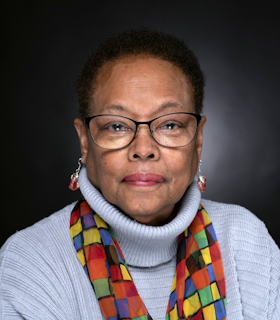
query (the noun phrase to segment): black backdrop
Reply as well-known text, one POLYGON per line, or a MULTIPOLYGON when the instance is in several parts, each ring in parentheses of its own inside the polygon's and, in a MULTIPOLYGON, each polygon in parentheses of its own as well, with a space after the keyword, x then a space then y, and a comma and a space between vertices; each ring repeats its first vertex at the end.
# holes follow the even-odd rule
POLYGON ((80 154, 78 140, 73 125, 73 120, 77 115, 77 101, 74 89, 75 79, 92 47, 108 34, 136 27, 144 26, 161 31, 173 33, 188 43, 198 56, 207 79, 204 113, 208 118, 205 132, 202 169, 208 183, 204 197, 217 201, 239 204, 246 207, 264 221, 276 242, 280 244, 278 199, 279 189, 279 127, 280 25, 278 1, 189 1, 103 1, 43 1, 2 1, 1 15, 3 38, 1 54, 1 131, 2 135, 1 170, 1 226, 0 245, 14 232, 30 225, 80 197, 79 192, 72 193, 68 188, 69 176, 75 169, 80 154))

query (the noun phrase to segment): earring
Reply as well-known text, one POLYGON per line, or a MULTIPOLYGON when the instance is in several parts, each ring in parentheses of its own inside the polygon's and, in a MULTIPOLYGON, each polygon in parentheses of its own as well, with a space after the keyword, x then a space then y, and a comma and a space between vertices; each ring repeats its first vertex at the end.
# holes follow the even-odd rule
POLYGON ((201 166, 202 160, 200 160, 198 166, 198 187, 200 191, 200 192, 204 192, 206 187, 206 179, 205 177, 201 175, 201 166))
POLYGON ((71 180, 69 185, 69 189, 73 191, 77 190, 79 187, 78 179, 81 168, 81 159, 83 158, 79 158, 78 163, 78 168, 77 168, 75 173, 72 174, 70 178, 71 180))

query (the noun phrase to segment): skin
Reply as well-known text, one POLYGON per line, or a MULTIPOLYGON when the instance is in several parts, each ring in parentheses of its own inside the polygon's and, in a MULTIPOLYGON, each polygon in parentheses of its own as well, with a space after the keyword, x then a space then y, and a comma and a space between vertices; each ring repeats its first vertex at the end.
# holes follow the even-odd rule
MULTIPOLYGON (((173 219, 176 214, 176 205, 180 200, 188 187, 194 179, 201 156, 203 133, 206 117, 202 116, 195 138, 188 146, 177 148, 169 148, 161 146, 152 138, 146 125, 140 125, 138 135, 129 146, 118 150, 108 150, 100 148, 92 141, 89 131, 81 119, 75 119, 74 124, 80 140, 82 163, 86 165, 87 174, 90 181, 103 195, 106 200, 118 208, 128 216, 143 224, 157 226, 162 225, 173 219), (135 186, 123 182, 123 177, 136 173, 154 173, 164 176, 164 181, 153 186, 135 186)), ((99 72, 90 108, 89 115, 113 114, 125 116, 137 121, 148 121, 164 114, 176 112, 188 112, 195 113, 193 90, 189 82, 180 70, 168 62, 157 58, 139 56, 123 58, 112 63, 105 64, 99 72)))

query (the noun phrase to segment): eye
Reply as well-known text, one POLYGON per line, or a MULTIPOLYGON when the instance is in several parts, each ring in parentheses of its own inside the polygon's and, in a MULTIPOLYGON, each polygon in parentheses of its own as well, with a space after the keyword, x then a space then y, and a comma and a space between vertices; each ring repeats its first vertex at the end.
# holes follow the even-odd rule
POLYGON ((107 124, 104 129, 109 130, 115 132, 122 132, 132 130, 129 127, 124 125, 125 124, 115 123, 110 123, 112 124, 107 124))
POLYGON ((179 127, 179 125, 173 122, 167 122, 169 123, 162 124, 162 125, 158 127, 158 129, 163 130, 171 130, 178 129, 179 127))
POLYGON ((123 126, 119 124, 114 124, 109 127, 112 127, 112 130, 115 131, 121 131, 123 128, 123 126))

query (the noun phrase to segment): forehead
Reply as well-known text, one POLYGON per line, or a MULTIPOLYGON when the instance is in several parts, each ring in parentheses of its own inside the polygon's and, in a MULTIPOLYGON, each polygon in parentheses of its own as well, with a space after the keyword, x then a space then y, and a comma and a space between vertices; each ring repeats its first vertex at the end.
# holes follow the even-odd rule
POLYGON ((97 114, 114 113, 114 106, 117 111, 122 111, 138 117, 140 113, 145 117, 153 114, 157 114, 158 109, 163 105, 168 105, 170 110, 165 111, 178 112, 176 111, 194 112, 194 100, 193 89, 188 80, 179 68, 164 60, 158 58, 138 56, 136 57, 127 57, 105 64, 101 69, 96 79, 90 114, 97 114))

